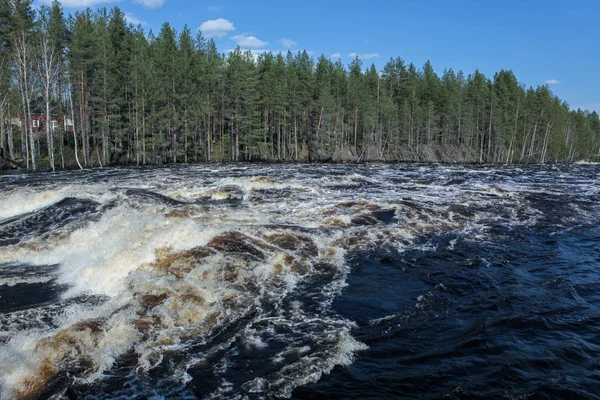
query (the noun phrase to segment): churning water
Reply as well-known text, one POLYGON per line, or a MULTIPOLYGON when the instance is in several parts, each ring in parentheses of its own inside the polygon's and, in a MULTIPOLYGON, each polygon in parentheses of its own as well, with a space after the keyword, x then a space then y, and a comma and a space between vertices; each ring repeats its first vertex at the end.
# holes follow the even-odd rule
POLYGON ((277 165, 203 166, 151 169, 111 169, 50 174, 12 174, 0 176, 0 398, 306 398, 496 398, 590 398, 600 394, 600 166, 536 167, 277 165))

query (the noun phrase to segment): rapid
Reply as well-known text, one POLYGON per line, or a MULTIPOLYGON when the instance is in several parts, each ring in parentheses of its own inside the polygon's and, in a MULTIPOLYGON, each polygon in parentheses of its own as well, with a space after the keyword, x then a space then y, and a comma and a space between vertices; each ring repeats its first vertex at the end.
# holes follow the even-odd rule
POLYGON ((224 399, 262 398, 519 397, 596 397, 600 391, 600 297, 597 287, 600 276, 600 167, 595 165, 541 166, 228 164, 143 168, 112 168, 51 174, 9 173, 0 176, 0 399, 58 398, 201 398, 224 399))

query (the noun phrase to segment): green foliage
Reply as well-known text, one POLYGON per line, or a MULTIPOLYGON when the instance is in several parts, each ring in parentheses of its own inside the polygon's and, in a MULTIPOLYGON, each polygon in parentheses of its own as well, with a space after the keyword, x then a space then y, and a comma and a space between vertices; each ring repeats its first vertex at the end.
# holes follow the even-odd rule
MULTIPOLYGON (((43 8, 41 17, 36 16, 30 0, 0 0, 0 93, 11 93, 0 112, 5 117, 8 104, 15 110, 22 106, 14 95, 19 90, 9 56, 16 31, 32 36, 41 30, 48 32, 53 47, 59 55, 60 75, 54 91, 53 108, 61 114, 69 109, 66 93, 72 95, 78 140, 85 165, 120 163, 150 164, 172 162, 267 160, 362 160, 524 163, 548 162, 600 161, 600 120, 595 112, 572 110, 546 87, 525 88, 511 71, 501 70, 490 79, 477 70, 467 76, 463 72, 446 69, 439 75, 428 60, 420 69, 400 58, 391 58, 379 72, 374 65, 366 66, 356 57, 348 67, 323 55, 315 61, 307 52, 254 54, 239 47, 226 54, 220 54, 213 40, 204 38, 200 32, 194 36, 186 25, 179 34, 166 22, 157 35, 126 23, 124 14, 119 8, 82 11, 65 18, 59 0, 54 0, 49 8, 43 8)), ((75 143, 72 135, 61 136, 61 148, 72 149, 75 143)), ((19 132, 13 132, 15 143, 20 141, 19 132)))

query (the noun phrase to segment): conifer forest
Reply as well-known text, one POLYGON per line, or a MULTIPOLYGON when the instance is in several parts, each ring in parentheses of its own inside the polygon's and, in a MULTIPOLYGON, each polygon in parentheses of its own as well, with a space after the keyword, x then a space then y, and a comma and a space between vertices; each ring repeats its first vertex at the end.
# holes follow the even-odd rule
POLYGON ((31 0, 0 0, 0 157, 33 170, 114 165, 153 165, 171 163, 242 161, 360 162, 537 163, 600 161, 600 121, 598 113, 574 109, 552 93, 549 86, 527 87, 509 70, 502 70, 489 77, 480 72, 434 71, 430 61, 419 67, 399 57, 388 60, 382 70, 366 65, 357 57, 348 65, 324 55, 314 59, 307 51, 280 53, 257 53, 242 49, 220 52, 214 41, 187 27, 178 32, 166 22, 157 33, 127 23, 120 8, 91 10, 65 15, 58 0, 35 11, 31 0))

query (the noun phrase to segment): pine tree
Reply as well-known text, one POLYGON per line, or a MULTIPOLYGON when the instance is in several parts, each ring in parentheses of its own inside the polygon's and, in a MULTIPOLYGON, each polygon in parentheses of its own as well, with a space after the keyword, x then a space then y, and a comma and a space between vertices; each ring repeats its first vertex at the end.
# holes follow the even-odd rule
POLYGON ((147 158, 146 147, 147 95, 151 69, 150 65, 149 48, 148 42, 141 27, 139 26, 133 30, 132 43, 132 50, 130 62, 130 68, 133 86, 135 104, 134 109, 135 143, 136 165, 147 164, 146 156, 147 158))
POLYGON ((313 107, 314 85, 314 73, 313 75, 314 65, 313 60, 309 57, 307 51, 297 53, 294 62, 298 79, 298 97, 301 109, 300 123, 301 135, 300 139, 301 147, 305 146, 306 154, 306 158, 311 161, 315 152, 313 146, 315 126, 313 122, 315 119, 313 107))
POLYGON ((67 138, 65 135, 65 109, 64 96, 66 64, 67 47, 70 40, 66 22, 61 4, 58 0, 54 0, 51 5, 49 13, 48 30, 51 46, 53 47, 58 65, 56 83, 56 93, 55 100, 57 105, 56 112, 58 124, 57 131, 60 145, 59 149, 62 169, 65 167, 65 161, 64 148, 67 138))
POLYGON ((95 70, 96 57, 99 52, 97 48, 98 39, 95 34, 94 23, 92 17, 92 11, 88 9, 83 12, 77 13, 69 19, 69 24, 72 35, 69 56, 69 78, 70 84, 68 90, 70 95, 74 100, 74 107, 78 107, 73 111, 78 121, 77 125, 81 134, 81 150, 83 157, 83 162, 84 166, 88 166, 89 147, 92 124, 91 102, 92 90, 93 74, 95 70))
POLYGON ((348 113, 353 115, 352 127, 352 144, 356 152, 358 148, 359 130, 359 114, 363 101, 364 87, 364 83, 362 71, 362 62, 357 55, 350 65, 349 69, 348 88, 348 104, 349 108, 348 113))
POLYGON ((272 160, 293 161, 334 160, 442 161, 449 162, 540 163, 600 159, 600 121, 596 112, 573 110, 546 86, 525 89, 511 71, 501 70, 490 79, 477 70, 467 77, 448 68, 439 77, 428 60, 420 69, 398 57, 390 59, 380 71, 372 64, 366 70, 358 57, 347 67, 322 55, 315 61, 306 51, 257 55, 239 48, 221 56, 213 40, 206 40, 200 31, 194 38, 188 26, 179 34, 168 24, 164 24, 158 36, 127 23, 120 8, 79 11, 66 20, 58 0, 35 15, 31 0, 0 0, 0 150, 2 157, 20 157, 33 169, 47 153, 51 169, 59 164, 54 158, 60 152, 60 166, 73 164, 64 151, 73 146, 77 165, 81 155, 84 166, 118 164, 157 164, 172 162, 272 160), (34 114, 44 113, 47 121, 45 136, 35 133, 31 122, 34 114), (74 135, 65 135, 65 123, 59 123, 58 132, 50 125, 55 115, 63 122, 70 114, 74 135), (12 132, 12 118, 23 121, 21 131, 12 132))
POLYGON ((196 63, 197 59, 195 56, 195 44, 192 38, 190 28, 186 24, 179 38, 179 49, 176 74, 177 86, 176 93, 177 101, 180 106, 179 119, 178 124, 181 128, 183 139, 183 146, 182 150, 184 162, 188 163, 190 144, 192 140, 191 135, 190 126, 195 118, 192 119, 192 113, 199 108, 199 102, 197 98, 199 91, 200 84, 197 78, 199 72, 196 63))
POLYGON ((108 76, 109 74, 108 100, 111 117, 111 132, 114 136, 112 142, 113 150, 119 159, 124 157, 129 163, 133 158, 135 125, 133 95, 133 83, 131 69, 131 59, 133 34, 127 27, 124 14, 118 7, 114 7, 110 13, 108 27, 108 35, 110 46, 108 76))
POLYGON ((322 54, 317 63, 315 71, 315 80, 313 88, 313 96, 318 116, 316 130, 315 146, 320 150, 327 160, 333 156, 332 148, 334 144, 331 135, 335 112, 335 102, 332 91, 334 65, 329 59, 322 54))
POLYGON ((11 13, 9 27, 13 58, 14 68, 21 98, 21 110, 23 117, 22 134, 21 138, 22 154, 26 155, 27 168, 31 167, 33 170, 37 170, 35 140, 33 132, 33 118, 32 107, 33 93, 36 82, 34 71, 34 54, 35 14, 32 4, 32 0, 11 0, 9 4, 11 8, 11 13))
POLYGON ((174 162, 177 162, 178 140, 178 135, 179 127, 177 124, 177 113, 176 84, 175 80, 177 67, 176 62, 178 55, 176 33, 168 23, 164 23, 158 36, 152 45, 154 52, 156 72, 155 76, 156 82, 155 100, 156 120, 159 133, 158 138, 158 150, 162 152, 166 151, 171 154, 169 158, 174 162))
POLYGON ((8 158, 13 159, 14 157, 11 139, 12 139, 11 129, 11 123, 8 110, 9 106, 9 97, 11 84, 10 79, 10 37, 9 39, 10 8, 8 0, 0 0, 0 147, 1 157, 5 159, 8 158))

